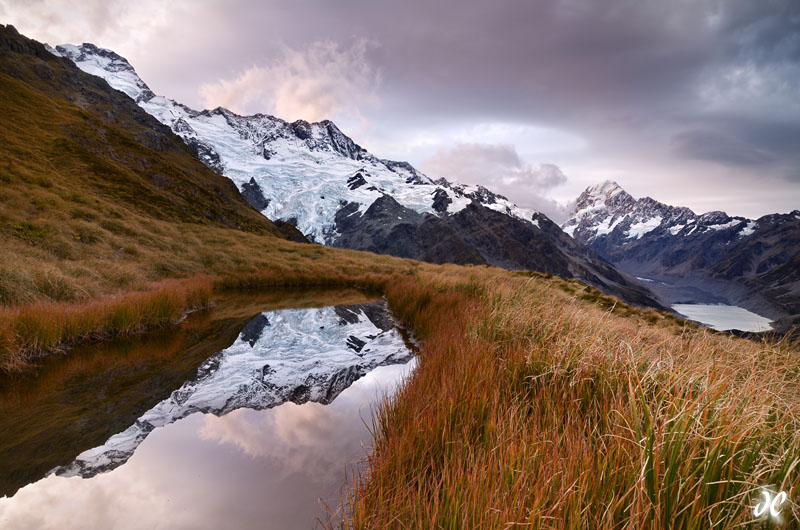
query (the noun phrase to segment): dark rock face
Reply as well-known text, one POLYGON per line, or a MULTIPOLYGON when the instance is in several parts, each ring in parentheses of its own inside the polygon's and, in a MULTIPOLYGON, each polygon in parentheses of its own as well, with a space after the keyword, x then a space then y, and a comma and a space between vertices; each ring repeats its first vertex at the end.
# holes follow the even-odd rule
POLYGON ((221 174, 224 169, 220 158, 217 152, 210 145, 194 139, 186 139, 186 143, 193 152, 193 154, 207 166, 214 171, 221 174))
POLYGON ((477 251, 458 237, 443 219, 429 214, 422 214, 402 206, 390 196, 384 195, 378 199, 361 215, 357 210, 359 205, 352 203, 345 204, 336 214, 336 229, 340 235, 333 245, 340 247, 362 250, 437 263, 481 264, 486 262, 477 251))
POLYGON ((450 224, 463 239, 477 248, 490 264, 513 270, 526 269, 544 272, 567 278, 575 278, 628 302, 643 306, 662 307, 652 294, 633 278, 620 272, 600 256, 563 233, 559 227, 543 214, 537 214, 535 220, 538 226, 473 203, 465 209, 450 217, 450 224))
POLYGON ((335 246, 364 250, 436 263, 488 264, 514 270, 533 270, 581 280, 631 303, 655 307, 662 307, 649 291, 632 278, 621 273, 594 252, 570 238, 544 215, 538 215, 534 224, 473 203, 454 215, 439 217, 429 214, 421 214, 402 206, 387 194, 377 200, 362 215, 353 203, 341 207, 336 217, 338 237, 335 246))
POLYGON ((197 158, 214 171, 221 174, 224 170, 221 160, 219 155, 213 147, 199 139, 194 129, 183 118, 179 118, 172 123, 172 130, 183 137, 186 144, 197 158))
POLYGON ((567 277, 571 276, 570 263, 552 240, 530 223, 514 218, 473 203, 464 209, 453 215, 448 220, 450 225, 466 241, 485 256, 488 264, 509 269, 528 269, 567 277))
POLYGON ((433 201, 432 206, 435 211, 441 215, 444 215, 447 211, 448 207, 452 202, 452 200, 446 192, 440 188, 437 188, 433 196, 433 201))
POLYGON ((0 47, 19 53, 28 54, 35 56, 42 59, 47 59, 49 53, 45 47, 41 43, 22 37, 13 25, 9 24, 1 28, 4 30, 0 34, 0 47))
POLYGON ((381 162, 390 170, 398 174, 402 174, 407 176, 406 181, 407 184, 420 185, 431 185, 432 181, 427 177, 416 170, 412 165, 407 162, 401 162, 382 159, 381 162))
POLYGON ((242 330, 240 336, 241 340, 249 343, 252 348, 260 338, 263 333, 265 327, 270 325, 269 319, 262 313, 251 320, 242 330))
POLYGON ((508 200, 507 198, 499 194, 493 192, 482 186, 478 185, 476 191, 467 194, 471 199, 481 204, 496 204, 498 199, 508 200))
POLYGON ((787 214, 774 214, 761 217, 755 221, 758 226, 750 236, 734 245, 715 262, 706 269, 713 278, 744 284, 747 290, 744 301, 760 296, 769 304, 779 309, 784 313, 780 317, 789 317, 787 321, 800 318, 800 209, 787 214))
POLYGON ((342 305, 340 306, 335 306, 334 311, 338 318, 339 318, 338 323, 339 326, 345 326, 349 324, 354 324, 358 322, 359 318, 359 314, 356 305, 348 306, 342 305))
POLYGON ((347 136, 332 122, 328 120, 323 120, 320 124, 324 126, 327 134, 327 142, 332 148, 336 152, 348 158, 359 160, 369 154, 360 146, 347 136))
POLYGON ((348 348, 352 350, 357 354, 359 354, 366 344, 366 341, 352 335, 348 337, 346 344, 348 348))
POLYGON ((249 182, 242 184, 241 193, 245 200, 254 208, 259 211, 262 211, 269 206, 269 199, 265 198, 260 187, 253 177, 249 182))
POLYGON ((349 178, 347 182, 347 185, 350 190, 354 190, 362 186, 368 184, 361 172, 357 172, 357 173, 349 178))
POLYGON ((311 129, 310 125, 307 121, 303 120, 297 120, 291 124, 292 130, 297 137, 302 140, 306 140, 311 138, 311 129))

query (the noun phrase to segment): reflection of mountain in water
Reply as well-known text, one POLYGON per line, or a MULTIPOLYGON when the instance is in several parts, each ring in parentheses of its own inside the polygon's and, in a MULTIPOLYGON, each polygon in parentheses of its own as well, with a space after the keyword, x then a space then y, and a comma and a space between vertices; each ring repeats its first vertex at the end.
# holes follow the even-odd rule
POLYGON ((311 401, 327 404, 352 383, 377 366, 404 362, 412 356, 384 303, 374 302, 360 305, 326 307, 318 309, 283 310, 260 314, 247 324, 234 344, 210 358, 198 368, 197 375, 140 417, 126 430, 113 436, 103 445, 83 452, 70 464, 53 470, 57 475, 90 477, 113 469, 126 462, 151 431, 197 412, 223 415, 238 408, 267 409, 289 401, 300 404, 311 401))

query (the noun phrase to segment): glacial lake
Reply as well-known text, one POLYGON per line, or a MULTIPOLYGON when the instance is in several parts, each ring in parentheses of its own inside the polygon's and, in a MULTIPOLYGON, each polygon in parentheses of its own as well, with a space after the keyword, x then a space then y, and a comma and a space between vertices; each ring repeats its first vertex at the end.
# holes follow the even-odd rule
POLYGON ((764 317, 737 306, 717 304, 673 304, 672 309, 689 319, 699 322, 707 326, 720 331, 735 329, 743 331, 758 332, 771 330, 770 319, 764 317))
POLYGON ((369 430, 375 406, 393 392, 414 367, 413 344, 388 311, 385 302, 353 290, 282 293, 221 299, 215 308, 191 315, 179 326, 74 349, 68 355, 47 357, 35 373, 0 381, 0 529, 271 529, 316 528, 338 509, 347 483, 363 465, 372 440, 369 430))

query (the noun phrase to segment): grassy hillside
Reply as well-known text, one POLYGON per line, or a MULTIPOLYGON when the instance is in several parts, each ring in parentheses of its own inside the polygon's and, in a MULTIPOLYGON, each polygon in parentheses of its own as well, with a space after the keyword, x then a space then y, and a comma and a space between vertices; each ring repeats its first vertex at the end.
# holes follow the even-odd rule
POLYGON ((184 143, 123 94, 113 90, 103 81, 80 71, 67 60, 54 57, 39 44, 18 35, 10 26, 0 29, 0 168, 0 242, 4 251, 0 255, 0 305, 27 303, 43 299, 59 301, 84 299, 120 288, 131 288, 153 280, 184 275, 203 270, 223 270, 246 262, 247 251, 237 243, 242 232, 267 240, 280 233, 275 226, 247 205, 231 182, 209 170, 191 155, 184 143))
POLYGON ((800 354, 789 342, 763 344, 716 333, 657 312, 629 307, 577 282, 486 267, 435 266, 408 260, 285 241, 268 221, 244 204, 231 184, 192 158, 182 143, 121 95, 6 27, 0 41, 0 211, 0 370, 22 369, 30 358, 80 340, 174 322, 188 309, 203 305, 223 290, 267 290, 277 285, 356 285, 385 293, 390 305, 423 342, 419 366, 409 384, 381 410, 375 424, 376 449, 348 507, 348 528, 733 528, 748 523, 761 486, 787 491, 795 501, 800 483, 800 354))
MULTIPOLYGON (((348 528, 732 528, 749 527, 763 487, 786 492, 795 502, 800 488, 800 355, 796 344, 747 341, 616 305, 601 295, 594 297, 575 283, 480 268, 466 273, 449 268, 390 283, 386 289, 393 310, 412 325, 425 344, 417 372, 391 403, 384 404, 373 426, 377 446, 349 504, 348 528)), ((792 503, 776 526, 796 529, 800 511, 792 503)))

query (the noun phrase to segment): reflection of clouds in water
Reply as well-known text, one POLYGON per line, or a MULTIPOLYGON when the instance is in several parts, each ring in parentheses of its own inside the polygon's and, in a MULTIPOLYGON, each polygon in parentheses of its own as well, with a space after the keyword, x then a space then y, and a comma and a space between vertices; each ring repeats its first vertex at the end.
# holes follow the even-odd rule
POLYGON ((291 403, 266 411, 238 410, 222 417, 196 414, 152 433, 126 465, 107 473, 87 479, 52 476, 20 489, 13 498, 0 498, 0 529, 68 530, 94 528, 106 530, 189 530, 229 528, 246 529, 313 527, 313 518, 324 513, 317 500, 321 496, 335 507, 346 469, 366 453, 361 444, 370 445, 370 437, 361 418, 368 420, 372 405, 417 363, 413 360, 405 365, 380 367, 356 382, 327 407, 313 402, 300 406, 291 403))
POLYGON ((404 365, 380 367, 356 382, 329 405, 310 403, 299 405, 288 403, 267 411, 237 410, 221 417, 206 415, 198 432, 200 438, 234 446, 252 458, 268 458, 278 466, 282 476, 298 473, 306 475, 306 479, 319 483, 329 483, 343 472, 342 466, 355 462, 365 455, 366 447, 371 444, 370 436, 365 427, 374 406, 387 392, 392 392, 400 378, 415 366, 416 360, 404 365))
POLYGON ((329 483, 337 476, 341 476, 344 463, 359 458, 359 443, 367 434, 362 425, 340 414, 326 414, 320 411, 324 406, 311 403, 302 406, 287 404, 262 414, 247 410, 239 410, 222 417, 206 416, 199 431, 200 436, 204 439, 233 445, 250 457, 268 459, 275 466, 276 478, 283 479, 290 475, 301 474, 310 482, 323 484, 329 483))
POLYGON ((0 498, 0 528, 51 530, 87 529, 91 528, 115 530, 139 529, 146 527, 151 530, 186 528, 198 528, 208 524, 207 513, 188 509, 176 511, 173 499, 154 486, 151 475, 135 469, 125 475, 110 473, 88 481, 77 477, 65 478, 52 476, 44 479, 34 485, 21 489, 12 499, 0 498))

